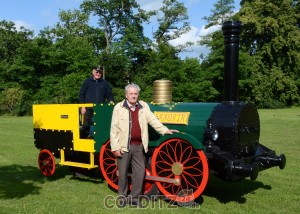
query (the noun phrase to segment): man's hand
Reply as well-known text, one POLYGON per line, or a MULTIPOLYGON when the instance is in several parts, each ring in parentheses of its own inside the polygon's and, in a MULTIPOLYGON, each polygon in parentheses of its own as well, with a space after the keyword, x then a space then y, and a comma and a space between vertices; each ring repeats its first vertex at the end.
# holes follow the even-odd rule
POLYGON ((118 151, 114 151, 115 156, 118 157, 122 157, 122 153, 124 153, 120 150, 116 150, 118 151))
POLYGON ((83 116, 86 112, 86 108, 85 107, 81 107, 81 113, 83 116))
POLYGON ((174 134, 172 133, 177 132, 178 133, 180 131, 176 130, 169 130, 164 134, 174 134))

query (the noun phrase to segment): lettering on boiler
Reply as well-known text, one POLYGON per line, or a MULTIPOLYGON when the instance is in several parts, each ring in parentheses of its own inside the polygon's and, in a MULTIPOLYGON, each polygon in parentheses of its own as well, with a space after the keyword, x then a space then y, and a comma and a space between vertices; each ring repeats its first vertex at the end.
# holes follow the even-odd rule
POLYGON ((154 111, 154 113, 162 123, 169 124, 182 124, 187 125, 189 120, 190 112, 166 112, 154 111))

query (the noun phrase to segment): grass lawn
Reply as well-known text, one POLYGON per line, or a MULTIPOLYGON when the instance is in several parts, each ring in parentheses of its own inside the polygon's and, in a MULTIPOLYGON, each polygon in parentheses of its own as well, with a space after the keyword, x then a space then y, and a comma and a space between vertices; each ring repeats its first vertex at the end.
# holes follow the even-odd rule
POLYGON ((105 208, 105 199, 108 195, 117 196, 116 192, 112 191, 102 179, 84 177, 74 178, 67 167, 59 166, 53 176, 48 178, 41 174, 37 165, 38 150, 34 147, 32 121, 32 117, 14 117, 4 116, 0 117, 0 214, 27 214, 54 213, 59 214, 88 213, 130 213, 134 212, 145 213, 226 213, 299 213, 300 204, 300 172, 298 163, 300 163, 300 108, 291 108, 289 109, 267 110, 259 110, 261 125, 261 134, 260 143, 275 151, 279 154, 284 153, 287 158, 287 164, 285 169, 281 170, 277 167, 259 173, 257 180, 253 181, 248 179, 238 182, 228 183, 211 176, 207 187, 198 201, 198 206, 194 208, 188 208, 173 206, 163 201, 150 202, 146 209, 138 209, 127 207, 123 209, 113 208, 105 208))

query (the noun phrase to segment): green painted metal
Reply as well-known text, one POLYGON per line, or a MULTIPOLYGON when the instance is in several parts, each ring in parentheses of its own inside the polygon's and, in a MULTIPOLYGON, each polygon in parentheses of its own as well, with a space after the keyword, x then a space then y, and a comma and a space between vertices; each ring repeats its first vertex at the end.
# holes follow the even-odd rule
MULTIPOLYGON (((189 120, 187 125, 177 124, 164 124, 170 129, 176 129, 183 133, 187 133, 181 136, 189 136, 190 141, 188 140, 194 147, 199 149, 203 148, 203 138, 207 120, 210 116, 213 110, 218 103, 171 103, 169 104, 149 104, 152 111, 177 112, 190 112, 189 120)), ((175 137, 175 135, 167 135, 163 137, 159 137, 155 132, 155 131, 150 128, 150 139, 149 146, 157 146, 166 140, 163 139, 167 139, 175 137)))
POLYGON ((156 141, 150 141, 149 146, 152 147, 157 147, 162 143, 170 139, 173 139, 178 138, 184 140, 188 142, 196 149, 205 150, 205 149, 204 145, 200 142, 199 141, 198 139, 191 135, 187 133, 181 132, 177 133, 173 133, 172 135, 166 135, 162 136, 156 141))
POLYGON ((94 110, 94 115, 93 119, 94 125, 93 129, 94 129, 95 150, 95 151, 100 152, 100 150, 101 146, 109 140, 110 136, 111 119, 114 106, 115 105, 107 104, 95 104, 93 108, 94 110))
MULTIPOLYGON (((171 112, 190 112, 189 120, 187 125, 175 124, 164 124, 170 129, 176 129, 180 131, 180 133, 175 133, 172 135, 166 135, 162 136, 158 134, 149 126, 149 147, 157 147, 163 142, 171 138, 180 138, 185 140, 189 142, 197 149, 204 149, 203 142, 203 138, 207 120, 210 116, 213 110, 218 103, 181 103, 159 104, 148 104, 152 112, 156 111, 171 112)), ((102 145, 108 141, 110 137, 110 130, 112 113, 114 105, 106 104, 97 104, 93 106, 94 110, 94 119, 93 117, 94 125, 94 131, 95 149, 98 153, 102 145)))

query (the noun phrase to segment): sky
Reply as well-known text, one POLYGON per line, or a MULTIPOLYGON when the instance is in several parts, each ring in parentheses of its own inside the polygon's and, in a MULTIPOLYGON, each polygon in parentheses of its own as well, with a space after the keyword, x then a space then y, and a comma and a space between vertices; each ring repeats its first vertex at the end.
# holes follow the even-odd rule
MULTIPOLYGON (((58 15, 60 10, 71 10, 78 9, 83 0, 0 0, 0 20, 13 21, 18 29, 21 25, 28 29, 33 30, 36 35, 47 26, 52 27, 59 21, 58 15)), ((214 29, 205 29, 204 27, 206 23, 203 19, 204 16, 209 16, 217 0, 180 0, 178 1, 183 2, 187 10, 189 18, 188 22, 190 23, 191 31, 175 40, 171 41, 172 45, 182 44, 188 41, 195 43, 200 40, 200 36, 204 35, 213 30, 214 29)), ((163 0, 136 0, 144 10, 161 8, 163 0)), ((193 45, 187 52, 181 53, 181 57, 198 57, 201 53, 205 53, 207 52, 206 48, 198 45, 193 45)), ((145 25, 145 34, 150 38, 152 32, 158 28, 154 18, 149 25, 145 25)), ((235 9, 238 10, 240 0, 234 0, 235 4, 235 9)))

